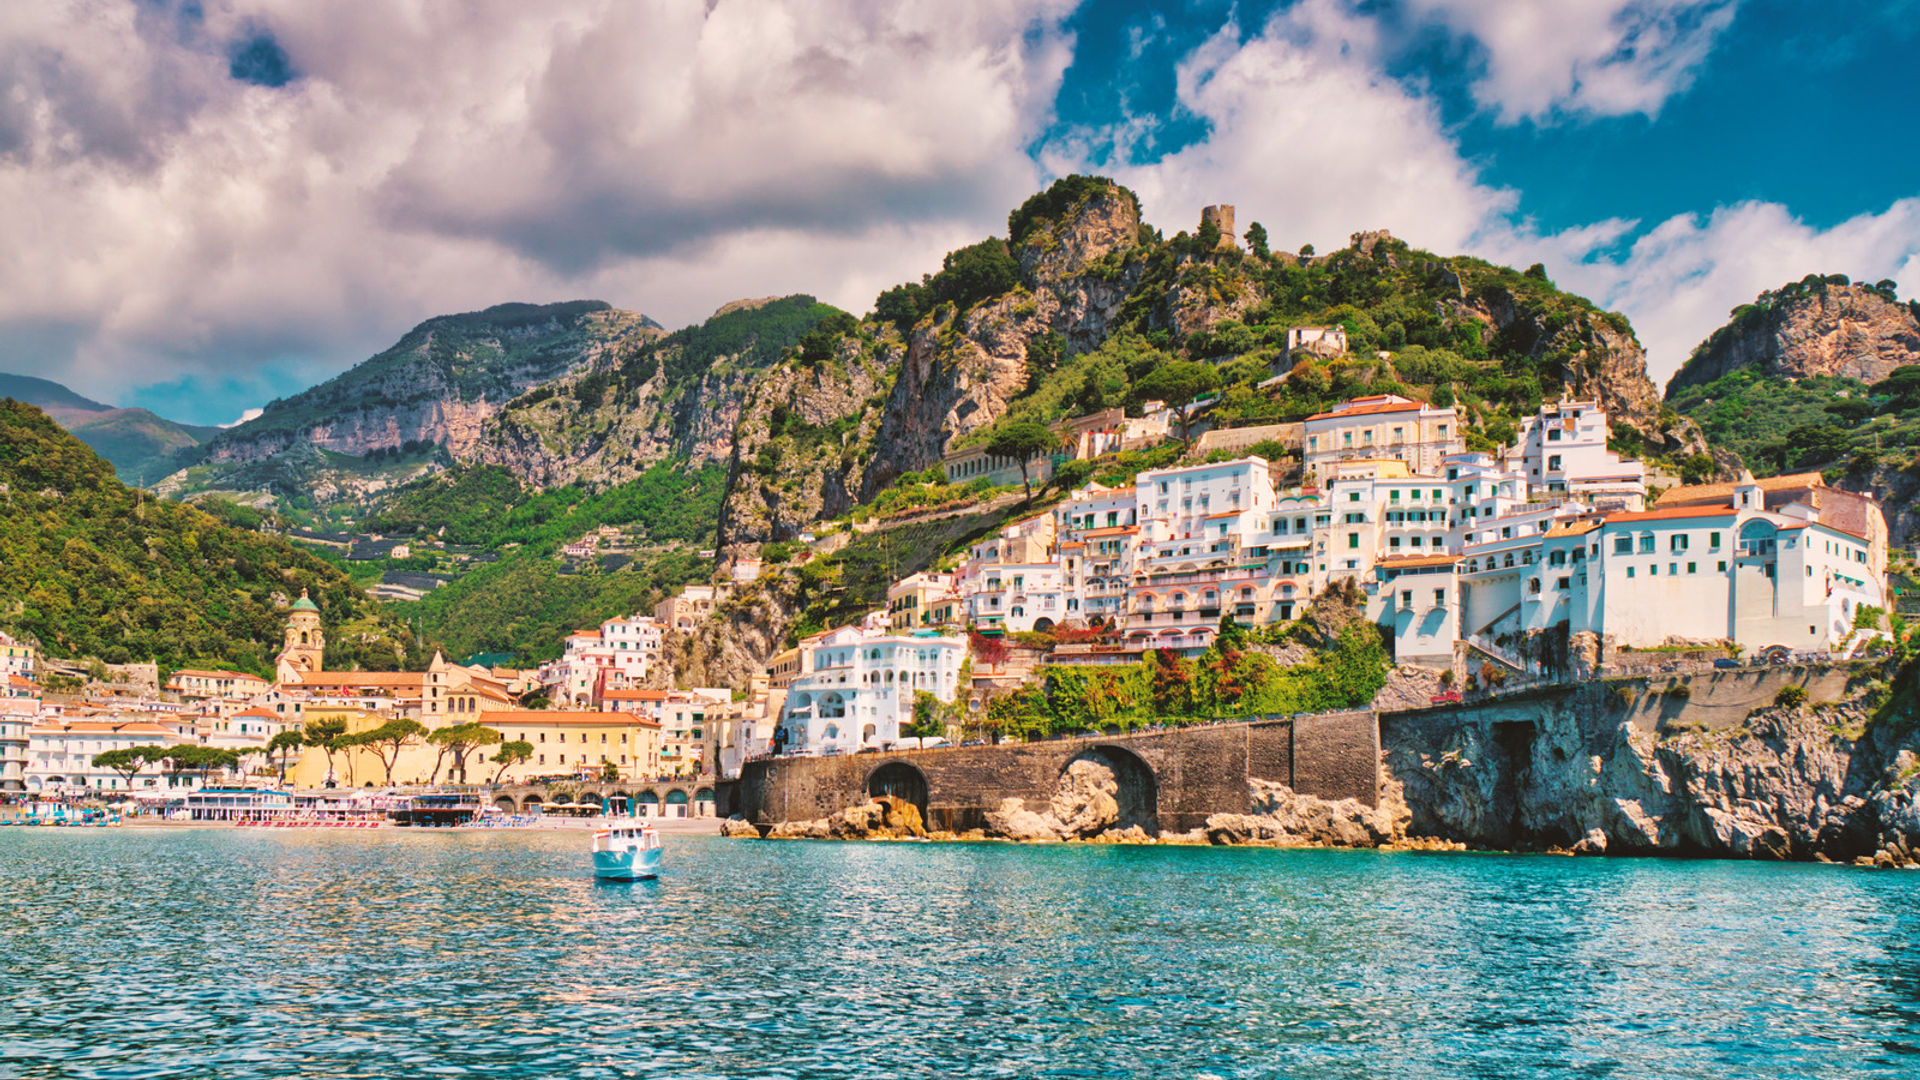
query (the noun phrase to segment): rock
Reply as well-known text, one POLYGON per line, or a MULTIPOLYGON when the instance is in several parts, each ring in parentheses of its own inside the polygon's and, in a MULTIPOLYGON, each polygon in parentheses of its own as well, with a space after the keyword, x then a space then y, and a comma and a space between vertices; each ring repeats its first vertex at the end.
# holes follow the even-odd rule
POLYGON ((829 819, 813 819, 815 820, 782 822, 774 824, 766 836, 770 839, 827 839, 830 835, 829 819))
POLYGON ((1296 842, 1296 838, 1286 832, 1275 819, 1266 816, 1222 813, 1208 816, 1204 835, 1211 844, 1226 846, 1256 844, 1290 844, 1296 842))
POLYGON ((1571 852, 1575 855, 1584 856, 1597 856, 1606 854, 1608 843, 1604 830, 1594 829, 1589 834, 1574 845, 1571 852))
POLYGON ((988 812, 986 833, 992 836, 1027 842, 1053 842, 1062 838, 1057 827, 1058 823, 1048 815, 1028 810, 1022 798, 1005 798, 995 811, 988 812))
POLYGON ((1071 763, 1062 776, 1048 809, 1055 832, 1064 838, 1081 838, 1099 835, 1119 821, 1118 785, 1110 768, 1096 761, 1079 760, 1071 763))
POLYGON ((1122 829, 1109 829, 1092 838, 1096 842, 1118 844, 1153 844, 1157 840, 1138 825, 1122 829))
POLYGON ((1255 778, 1249 780, 1251 808, 1255 816, 1271 818, 1281 832, 1297 838, 1299 842, 1348 847, 1372 847, 1404 834, 1404 822, 1397 821, 1396 807, 1386 803, 1373 808, 1350 798, 1331 802, 1314 796, 1297 794, 1284 784, 1255 778))
POLYGON ((726 837, 747 838, 759 838, 761 834, 758 828, 740 818, 729 818, 721 824, 721 835, 726 837))
POLYGON ((1920 321, 1905 304, 1888 301, 1864 285, 1821 285, 1796 298, 1770 303, 1765 310, 1723 328, 1702 345, 1669 382, 1668 395, 1681 388, 1705 384, 1739 369, 1779 377, 1843 376, 1871 383, 1887 378, 1898 365, 1920 363, 1920 321))

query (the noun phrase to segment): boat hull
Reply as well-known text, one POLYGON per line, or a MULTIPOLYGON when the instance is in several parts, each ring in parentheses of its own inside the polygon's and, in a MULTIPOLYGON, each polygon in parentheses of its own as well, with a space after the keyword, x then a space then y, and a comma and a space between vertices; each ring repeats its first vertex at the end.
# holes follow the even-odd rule
POLYGON ((605 851, 597 851, 593 853, 595 877, 608 880, 632 880, 651 879, 656 877, 664 850, 660 847, 605 851))

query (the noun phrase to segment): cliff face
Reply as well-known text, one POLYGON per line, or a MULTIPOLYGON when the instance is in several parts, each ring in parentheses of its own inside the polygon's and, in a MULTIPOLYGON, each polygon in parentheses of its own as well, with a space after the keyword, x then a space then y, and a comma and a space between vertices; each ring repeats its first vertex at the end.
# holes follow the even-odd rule
POLYGON ((1681 388, 1708 383, 1738 369, 1791 379, 1818 375, 1843 376, 1871 383, 1885 379, 1900 365, 1920 362, 1920 315, 1911 304, 1898 303, 1868 285, 1804 284, 1761 296, 1755 304, 1736 309, 1731 322, 1702 343, 1667 386, 1669 396, 1681 388))
POLYGON ((880 402, 886 399, 900 365, 899 345, 858 334, 837 339, 829 358, 812 363, 791 360, 758 378, 740 414, 730 458, 729 489, 721 511, 719 534, 722 546, 791 539, 815 521, 843 514, 859 502, 871 470, 887 467, 875 449, 881 418, 880 402))
MULTIPOLYGON (((1401 786, 1412 816, 1408 833, 1500 848, 1563 846, 1585 853, 1662 853, 1735 857, 1851 860, 1889 850, 1904 861, 1920 846, 1920 733, 1871 718, 1871 708, 1857 698, 1824 705, 1692 709, 1672 693, 1621 694, 1617 687, 1595 683, 1547 699, 1383 718, 1384 776, 1401 786), (1742 717, 1736 722, 1690 719, 1693 713, 1742 717)), ((1739 688, 1714 689, 1696 678, 1695 695, 1741 696, 1739 688)))
POLYGON ((1509 287, 1488 280, 1470 289, 1463 282, 1459 299, 1448 304, 1454 311, 1484 321, 1492 337, 1505 339, 1547 370, 1559 385, 1542 388, 1574 399, 1598 399, 1613 423, 1626 422, 1661 452, 1685 455, 1709 452, 1705 439, 1694 421, 1663 407, 1659 391, 1648 375, 1645 351, 1624 321, 1594 311, 1548 311, 1524 304, 1509 287))
POLYGON ((337 377, 290 398, 271 403, 258 418, 223 432, 209 443, 202 458, 205 465, 242 464, 272 457, 298 442, 352 456, 399 448, 409 442, 443 445, 459 455, 479 440, 484 421, 525 390, 592 364, 605 355, 659 336, 662 328, 644 315, 616 310, 596 300, 550 305, 505 304, 474 313, 433 318, 414 328, 394 346, 337 377))
POLYGON ((696 466, 732 460, 735 436, 749 392, 784 352, 823 319, 839 313, 806 295, 730 302, 704 322, 608 357, 514 401, 489 420, 475 442, 457 455, 467 462, 505 467, 535 489, 577 482, 592 489, 626 482, 662 460, 684 460, 696 466))

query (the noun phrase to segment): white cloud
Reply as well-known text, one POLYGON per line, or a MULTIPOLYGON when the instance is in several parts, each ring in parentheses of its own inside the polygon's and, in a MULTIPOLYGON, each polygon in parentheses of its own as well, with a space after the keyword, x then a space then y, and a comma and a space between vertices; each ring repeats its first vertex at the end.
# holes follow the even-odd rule
POLYGON ((1687 88, 1721 33, 1732 23, 1739 0, 1425 0, 1408 0, 1414 16, 1434 21, 1477 42, 1483 67, 1471 88, 1476 100, 1507 122, 1548 120, 1558 113, 1592 116, 1656 115, 1667 100, 1687 88))
MULTIPOLYGON (((1444 131, 1435 108, 1380 72, 1376 25, 1333 0, 1311 0, 1275 16, 1243 44, 1238 27, 1228 25, 1178 65, 1178 103, 1211 125, 1209 137, 1151 163, 1121 167, 1116 174, 1140 193, 1147 213, 1166 230, 1196 227, 1201 206, 1216 202, 1236 202, 1239 223, 1262 220, 1276 246, 1290 248, 1309 241, 1322 250, 1342 246, 1356 229, 1386 227, 1436 251, 1459 249, 1514 205, 1513 193, 1484 185, 1444 131)), ((1124 148, 1137 138, 1138 120, 1113 138, 1124 148)), ((1085 133, 1090 144, 1101 134, 1085 133)))
POLYGON ((883 286, 934 267, 943 250, 993 230, 1040 179, 1025 149, 1045 124, 1072 46, 1060 26, 1069 4, 823 2, 798 11, 742 0, 656 6, 597 0, 315 5, 299 0, 215 0, 200 23, 140 4, 7 5, 0 12, 0 267, 0 361, 108 393, 194 371, 210 374, 272 362, 322 373, 354 363, 425 316, 501 302, 598 296, 676 325, 702 317, 724 300, 790 288, 862 310, 883 286), (246 85, 227 77, 227 46, 264 28, 302 75, 281 89, 246 85))
POLYGON ((236 419, 226 424, 218 425, 223 428, 235 427, 261 416, 265 411, 261 408, 251 408, 246 410, 236 419))
MULTIPOLYGON (((1516 267, 1543 261, 1558 284, 1628 314, 1649 354, 1650 375, 1662 386, 1698 342, 1725 322, 1728 311, 1761 291, 1814 272, 1895 278, 1905 296, 1920 295, 1920 198, 1825 229, 1809 226, 1778 205, 1749 203, 1676 218, 1643 231, 1639 221, 1609 219, 1544 235, 1518 214, 1519 194, 1484 183, 1445 127, 1430 99, 1383 74, 1378 26, 1341 0, 1308 0, 1272 19, 1246 40, 1230 25, 1193 52, 1179 67, 1180 104, 1210 124, 1206 138, 1171 155, 1119 170, 1163 229, 1193 228, 1205 203, 1235 202, 1240 225, 1260 219, 1277 248, 1312 241, 1322 252, 1343 245, 1356 229, 1385 227, 1418 246, 1442 253, 1467 252, 1516 267)), ((1057 171, 1086 167, 1073 156, 1107 142, 1124 148, 1143 142, 1151 120, 1133 117, 1112 131, 1081 132, 1048 163, 1057 171)))
POLYGON ((1844 273, 1857 280, 1894 279, 1902 297, 1920 296, 1920 197, 1898 201, 1883 212, 1863 214, 1826 229, 1806 225, 1780 204, 1751 202, 1718 209, 1703 217, 1680 215, 1657 225, 1638 238, 1623 256, 1586 258, 1575 244, 1550 263, 1560 285, 1627 313, 1649 355, 1649 368, 1662 387, 1699 342, 1725 322, 1732 307, 1751 302, 1757 294, 1812 273, 1844 273))

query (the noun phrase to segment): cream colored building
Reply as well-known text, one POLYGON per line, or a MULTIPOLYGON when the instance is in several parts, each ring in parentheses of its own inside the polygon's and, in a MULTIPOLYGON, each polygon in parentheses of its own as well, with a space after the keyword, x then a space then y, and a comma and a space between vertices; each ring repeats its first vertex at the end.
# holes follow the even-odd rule
MULTIPOLYGON (((525 782, 537 777, 598 775, 611 764, 624 780, 661 774, 660 724, 652 719, 625 713, 502 709, 481 713, 475 721, 501 734, 503 742, 524 741, 534 747, 531 758, 504 770, 495 760, 500 744, 480 746, 466 757, 464 779, 457 775, 437 745, 423 739, 403 748, 391 772, 394 784, 457 783, 478 784, 525 782)), ((360 747, 335 752, 332 771, 339 786, 383 785, 387 773, 375 749, 360 747)), ((328 762, 324 751, 309 747, 288 775, 295 787, 320 787, 327 777, 328 762)), ((358 710, 308 710, 307 725, 331 718, 346 719, 350 735, 375 729, 394 718, 358 710)), ((426 725, 430 731, 469 721, 463 718, 426 725)))
POLYGON ((1324 481, 1332 464, 1349 459, 1391 459, 1405 462, 1414 474, 1431 475, 1439 473, 1444 457, 1465 450, 1457 416, 1452 408, 1441 409, 1390 393, 1353 399, 1326 413, 1316 414, 1302 423, 1305 468, 1324 481))

